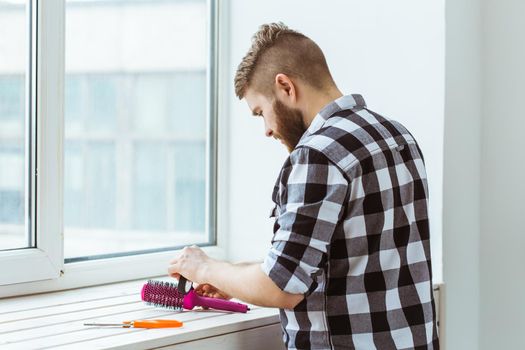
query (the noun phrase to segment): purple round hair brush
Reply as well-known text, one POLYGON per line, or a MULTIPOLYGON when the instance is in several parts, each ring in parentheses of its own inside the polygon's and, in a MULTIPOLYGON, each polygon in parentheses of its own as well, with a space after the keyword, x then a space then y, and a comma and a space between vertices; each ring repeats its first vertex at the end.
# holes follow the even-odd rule
POLYGON ((177 284, 168 282, 149 280, 143 287, 141 293, 141 299, 146 302, 154 306, 162 307, 175 310, 179 310, 186 309, 190 310, 197 306, 206 307, 221 310, 245 313, 249 310, 248 306, 244 304, 216 298, 205 297, 199 296, 192 288, 186 295, 177 289, 177 284))

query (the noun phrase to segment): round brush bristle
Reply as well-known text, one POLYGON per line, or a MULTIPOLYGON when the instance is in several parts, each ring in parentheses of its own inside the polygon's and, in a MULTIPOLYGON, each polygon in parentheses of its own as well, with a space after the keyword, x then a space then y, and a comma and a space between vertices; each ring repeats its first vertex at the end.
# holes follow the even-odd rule
POLYGON ((168 282, 158 281, 149 280, 144 286, 141 294, 142 300, 151 305, 176 310, 182 310, 184 295, 178 291, 176 284, 168 282))

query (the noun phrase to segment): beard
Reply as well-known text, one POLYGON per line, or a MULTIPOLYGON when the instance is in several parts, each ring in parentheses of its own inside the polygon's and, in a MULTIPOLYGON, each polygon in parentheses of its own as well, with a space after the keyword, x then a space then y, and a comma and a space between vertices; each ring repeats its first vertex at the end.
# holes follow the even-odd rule
POLYGON ((291 153, 298 143, 302 136, 306 132, 307 128, 304 122, 303 115, 299 109, 289 108, 276 98, 275 98, 272 104, 273 111, 276 117, 276 123, 278 132, 276 136, 281 139, 288 150, 291 153))

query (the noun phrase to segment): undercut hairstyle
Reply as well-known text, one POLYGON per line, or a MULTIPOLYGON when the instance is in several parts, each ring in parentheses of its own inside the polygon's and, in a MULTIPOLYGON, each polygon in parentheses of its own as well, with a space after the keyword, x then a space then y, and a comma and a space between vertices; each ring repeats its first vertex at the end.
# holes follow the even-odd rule
POLYGON ((298 79, 316 89, 323 89, 335 85, 331 75, 323 52, 314 41, 297 31, 289 29, 283 22, 262 25, 252 38, 252 43, 251 47, 238 66, 234 82, 236 95, 239 99, 243 98, 248 88, 252 88, 256 91, 268 97, 273 96, 275 76, 280 73, 285 74, 292 80, 298 79))

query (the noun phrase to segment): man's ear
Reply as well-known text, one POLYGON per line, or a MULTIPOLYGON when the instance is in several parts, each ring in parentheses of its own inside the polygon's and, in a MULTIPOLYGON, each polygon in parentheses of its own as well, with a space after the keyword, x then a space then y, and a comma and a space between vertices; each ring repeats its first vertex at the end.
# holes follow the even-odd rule
POLYGON ((287 100, 295 103, 297 99, 297 92, 296 87, 293 81, 285 74, 280 73, 275 76, 275 84, 276 94, 280 96, 283 100, 287 100))

